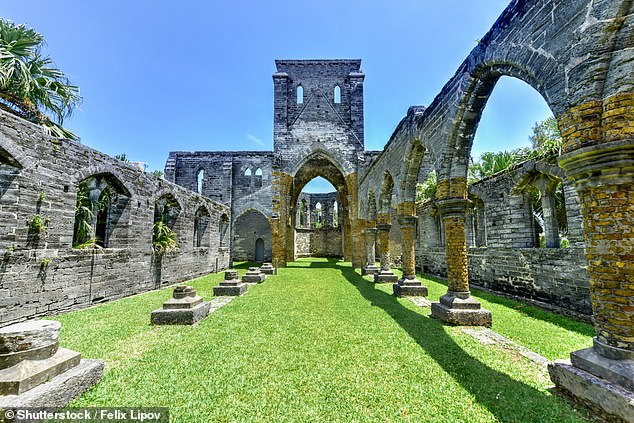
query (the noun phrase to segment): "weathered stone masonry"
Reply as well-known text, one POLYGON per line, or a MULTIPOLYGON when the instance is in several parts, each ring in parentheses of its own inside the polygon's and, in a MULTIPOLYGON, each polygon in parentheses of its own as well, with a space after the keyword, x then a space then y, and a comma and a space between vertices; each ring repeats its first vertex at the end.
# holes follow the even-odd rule
MULTIPOLYGON (((565 178, 562 169, 546 160, 531 160, 507 171, 482 180, 468 187, 470 203, 467 207, 466 236, 469 281, 473 284, 539 304, 565 313, 584 316, 589 319, 592 313, 589 284, 582 238, 583 229, 580 219, 580 204, 571 182, 565 178), (559 242, 549 248, 537 248, 539 241, 536 233, 530 200, 525 192, 547 176, 563 182, 570 248, 559 248, 559 242)), ((446 250, 443 246, 445 229, 439 215, 438 205, 433 201, 418 205, 418 220, 417 253, 418 267, 425 273, 447 277, 447 263, 446 250)))
MULTIPOLYGON (((468 289, 467 250, 459 244, 466 243, 463 222, 467 222, 467 191, 466 178, 471 146, 480 116, 493 89, 501 76, 511 76, 525 81, 543 96, 557 119, 564 138, 564 154, 557 159, 569 179, 573 180, 581 206, 590 291, 597 332, 593 348, 571 354, 572 365, 561 363, 551 367, 551 376, 560 390, 614 419, 632 420, 634 395, 631 370, 634 357, 634 288, 631 284, 634 240, 632 198, 634 170, 634 41, 631 36, 634 26, 634 4, 628 0, 581 0, 566 2, 550 0, 512 1, 490 31, 484 36, 430 105, 419 112, 410 112, 360 182, 361 199, 365 199, 370 187, 377 187, 388 170, 396 183, 395 203, 414 200, 408 182, 412 174, 406 165, 419 155, 416 144, 421 143, 438 176, 437 198, 453 206, 449 217, 444 217, 446 254, 449 261, 449 285, 468 289), (407 158, 404 164, 394 163, 394 155, 407 158)), ((440 216, 447 216, 445 207, 440 206, 440 216)))
POLYGON ((219 223, 223 215, 230 219, 229 208, 164 180, 160 180, 130 165, 72 141, 51 139, 39 127, 0 111, 0 250, 2 254, 0 266, 0 325, 38 316, 48 315, 126 296, 182 281, 228 267, 229 246, 221 247, 219 223), (108 243, 107 248, 72 249, 78 185, 83 181, 91 181, 93 177, 117 187, 122 193, 107 223, 108 243), (172 223, 180 245, 178 250, 159 259, 154 253, 151 245, 155 203, 160 197, 173 199, 179 205, 180 212, 172 223), (195 215, 202 211, 207 225, 198 227, 202 247, 197 247, 194 235, 195 215), (36 234, 28 225, 37 214, 46 222, 46 229, 36 234))

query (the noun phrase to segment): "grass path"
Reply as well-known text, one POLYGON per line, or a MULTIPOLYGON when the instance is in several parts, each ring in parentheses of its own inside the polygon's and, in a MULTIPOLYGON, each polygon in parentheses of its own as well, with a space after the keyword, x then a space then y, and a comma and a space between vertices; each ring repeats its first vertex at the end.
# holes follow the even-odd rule
MULTIPOLYGON (((513 352, 480 344, 458 328, 445 326, 427 316, 429 311, 391 295, 391 286, 376 286, 342 262, 298 261, 263 284, 251 287, 248 293, 215 312, 193 327, 149 326, 150 312, 171 295, 171 289, 148 293, 57 317, 63 324, 61 345, 82 352, 84 356, 106 359, 107 367, 103 381, 71 405, 76 406, 169 406, 173 422, 238 421, 382 421, 451 422, 584 422, 584 415, 547 391, 551 384, 543 368, 513 352)), ((549 358, 565 357, 569 351, 590 345, 591 327, 527 308, 485 295, 482 303, 494 313, 495 330, 549 358)), ((223 275, 211 275, 191 282, 206 299, 223 275)), ((426 281, 433 301, 447 290, 440 282, 426 281)))

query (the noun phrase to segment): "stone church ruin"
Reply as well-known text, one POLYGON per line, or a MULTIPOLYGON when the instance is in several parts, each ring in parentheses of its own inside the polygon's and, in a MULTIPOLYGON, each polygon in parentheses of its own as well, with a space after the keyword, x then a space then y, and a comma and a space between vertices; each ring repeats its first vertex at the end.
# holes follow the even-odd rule
POLYGON ((592 348, 571 353, 571 362, 551 364, 549 371, 558 389, 610 419, 634 420, 634 106, 634 4, 628 0, 513 1, 429 105, 411 107, 381 151, 364 150, 364 76, 360 60, 276 60, 273 76, 273 150, 266 152, 247 151, 171 152, 166 162, 164 181, 74 141, 51 139, 37 126, 0 111, 0 326, 79 308, 166 286, 230 267, 231 260, 270 261, 276 269, 304 256, 338 257, 394 283, 394 294, 426 296, 427 290, 416 277, 416 271, 447 277, 448 289, 440 301, 432 304, 432 316, 455 325, 489 325, 494 318, 469 292, 474 285, 593 321, 597 332, 592 348), (556 118, 564 140, 562 154, 554 159, 535 159, 469 186, 467 172, 474 135, 490 94, 501 76, 519 78, 542 96, 556 118), (152 229, 159 221, 178 234, 178 248, 159 254, 152 245, 152 229), (557 193, 564 195, 570 248, 561 248, 552 197, 557 193), (527 192, 540 191, 545 247, 541 248, 527 192), (439 178, 434 199, 416 203, 416 188, 433 170, 439 178), (319 175, 336 187, 333 193, 313 194, 301 192, 307 183, 319 175), (79 197, 98 205, 93 218, 77 221, 79 197), (398 257, 404 274, 399 280, 390 270, 398 257), (94 238, 78 236, 79 224, 86 226, 94 238), (92 239, 97 248, 76 248, 78 244, 92 239))

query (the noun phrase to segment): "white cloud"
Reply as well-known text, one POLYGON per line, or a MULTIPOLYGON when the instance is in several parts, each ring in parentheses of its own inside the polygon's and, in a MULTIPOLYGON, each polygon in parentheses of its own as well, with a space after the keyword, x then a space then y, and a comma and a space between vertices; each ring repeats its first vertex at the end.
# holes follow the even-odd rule
POLYGON ((247 134, 247 138, 252 142, 259 146, 265 146, 265 143, 259 138, 251 134, 247 134))

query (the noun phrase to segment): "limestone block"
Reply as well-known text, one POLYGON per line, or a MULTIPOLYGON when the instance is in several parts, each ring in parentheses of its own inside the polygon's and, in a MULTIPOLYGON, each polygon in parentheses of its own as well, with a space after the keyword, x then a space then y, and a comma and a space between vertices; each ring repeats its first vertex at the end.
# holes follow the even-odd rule
POLYGON ((382 270, 374 275, 374 282, 377 283, 394 283, 398 281, 398 275, 394 274, 392 270, 388 269, 389 270, 382 270))
POLYGON ((362 267, 361 272, 362 275, 375 275, 379 273, 380 272, 380 268, 378 266, 374 265, 367 265, 362 267))
POLYGON ((490 310, 482 309, 478 301, 474 298, 470 296, 469 292, 449 292, 441 297, 439 303, 432 303, 431 312, 431 316, 450 324, 469 326, 481 326, 490 327, 492 323, 492 316, 490 310))
POLYGON ((225 279, 217 286, 213 287, 214 295, 217 296, 237 296, 242 295, 247 292, 247 284, 242 282, 238 278, 238 272, 234 270, 230 270, 225 272, 225 279))
POLYGON ((178 286, 174 289, 173 298, 169 299, 163 304, 163 308, 156 310, 151 313, 151 323, 161 325, 174 325, 178 324, 191 325, 197 322, 206 316, 209 312, 210 306, 210 302, 203 302, 203 299, 197 295, 195 289, 190 286, 178 286))
POLYGON ((84 359, 79 362, 79 364, 43 383, 36 387, 18 395, 14 395, 0 396, 0 410, 28 407, 45 407, 55 409, 61 408, 69 404, 71 400, 79 396, 88 389, 99 382, 103 376, 104 368, 104 361, 95 359, 84 359))
POLYGON ((159 325, 191 325, 196 323, 209 314, 210 306, 210 302, 204 302, 192 308, 182 309, 161 309, 153 311, 151 315, 151 323, 159 325))
POLYGON ((58 348, 58 340, 61 327, 61 323, 55 321, 41 320, 34 320, 11 325, 0 328, 0 369, 5 369, 15 365, 26 359, 31 359, 36 360, 48 358, 55 354, 58 348))
POLYGON ((576 367, 568 361, 558 360, 548 366, 550 377, 555 384, 558 391, 571 399, 588 407, 607 421, 615 421, 634 422, 634 393, 620 386, 611 383, 576 367))
POLYGON ((256 267, 250 267, 246 274, 242 276, 242 281, 249 284, 260 283, 264 281, 266 277, 266 275, 265 274, 260 272, 260 270, 256 267))
POLYGON ((422 285, 422 283, 416 278, 403 278, 393 285, 393 291, 394 295, 399 297, 408 296, 419 296, 426 297, 428 294, 428 288, 422 285))
POLYGON ((270 263, 262 263, 264 264, 260 267, 260 271, 266 275, 276 275, 277 273, 277 268, 273 267, 274 266, 270 263))
POLYGON ((81 354, 64 348, 59 348, 55 354, 48 358, 32 360, 28 359, 23 360, 11 367, 0 370, 0 395, 18 395, 35 387, 60 374, 79 364, 80 360, 81 354))

